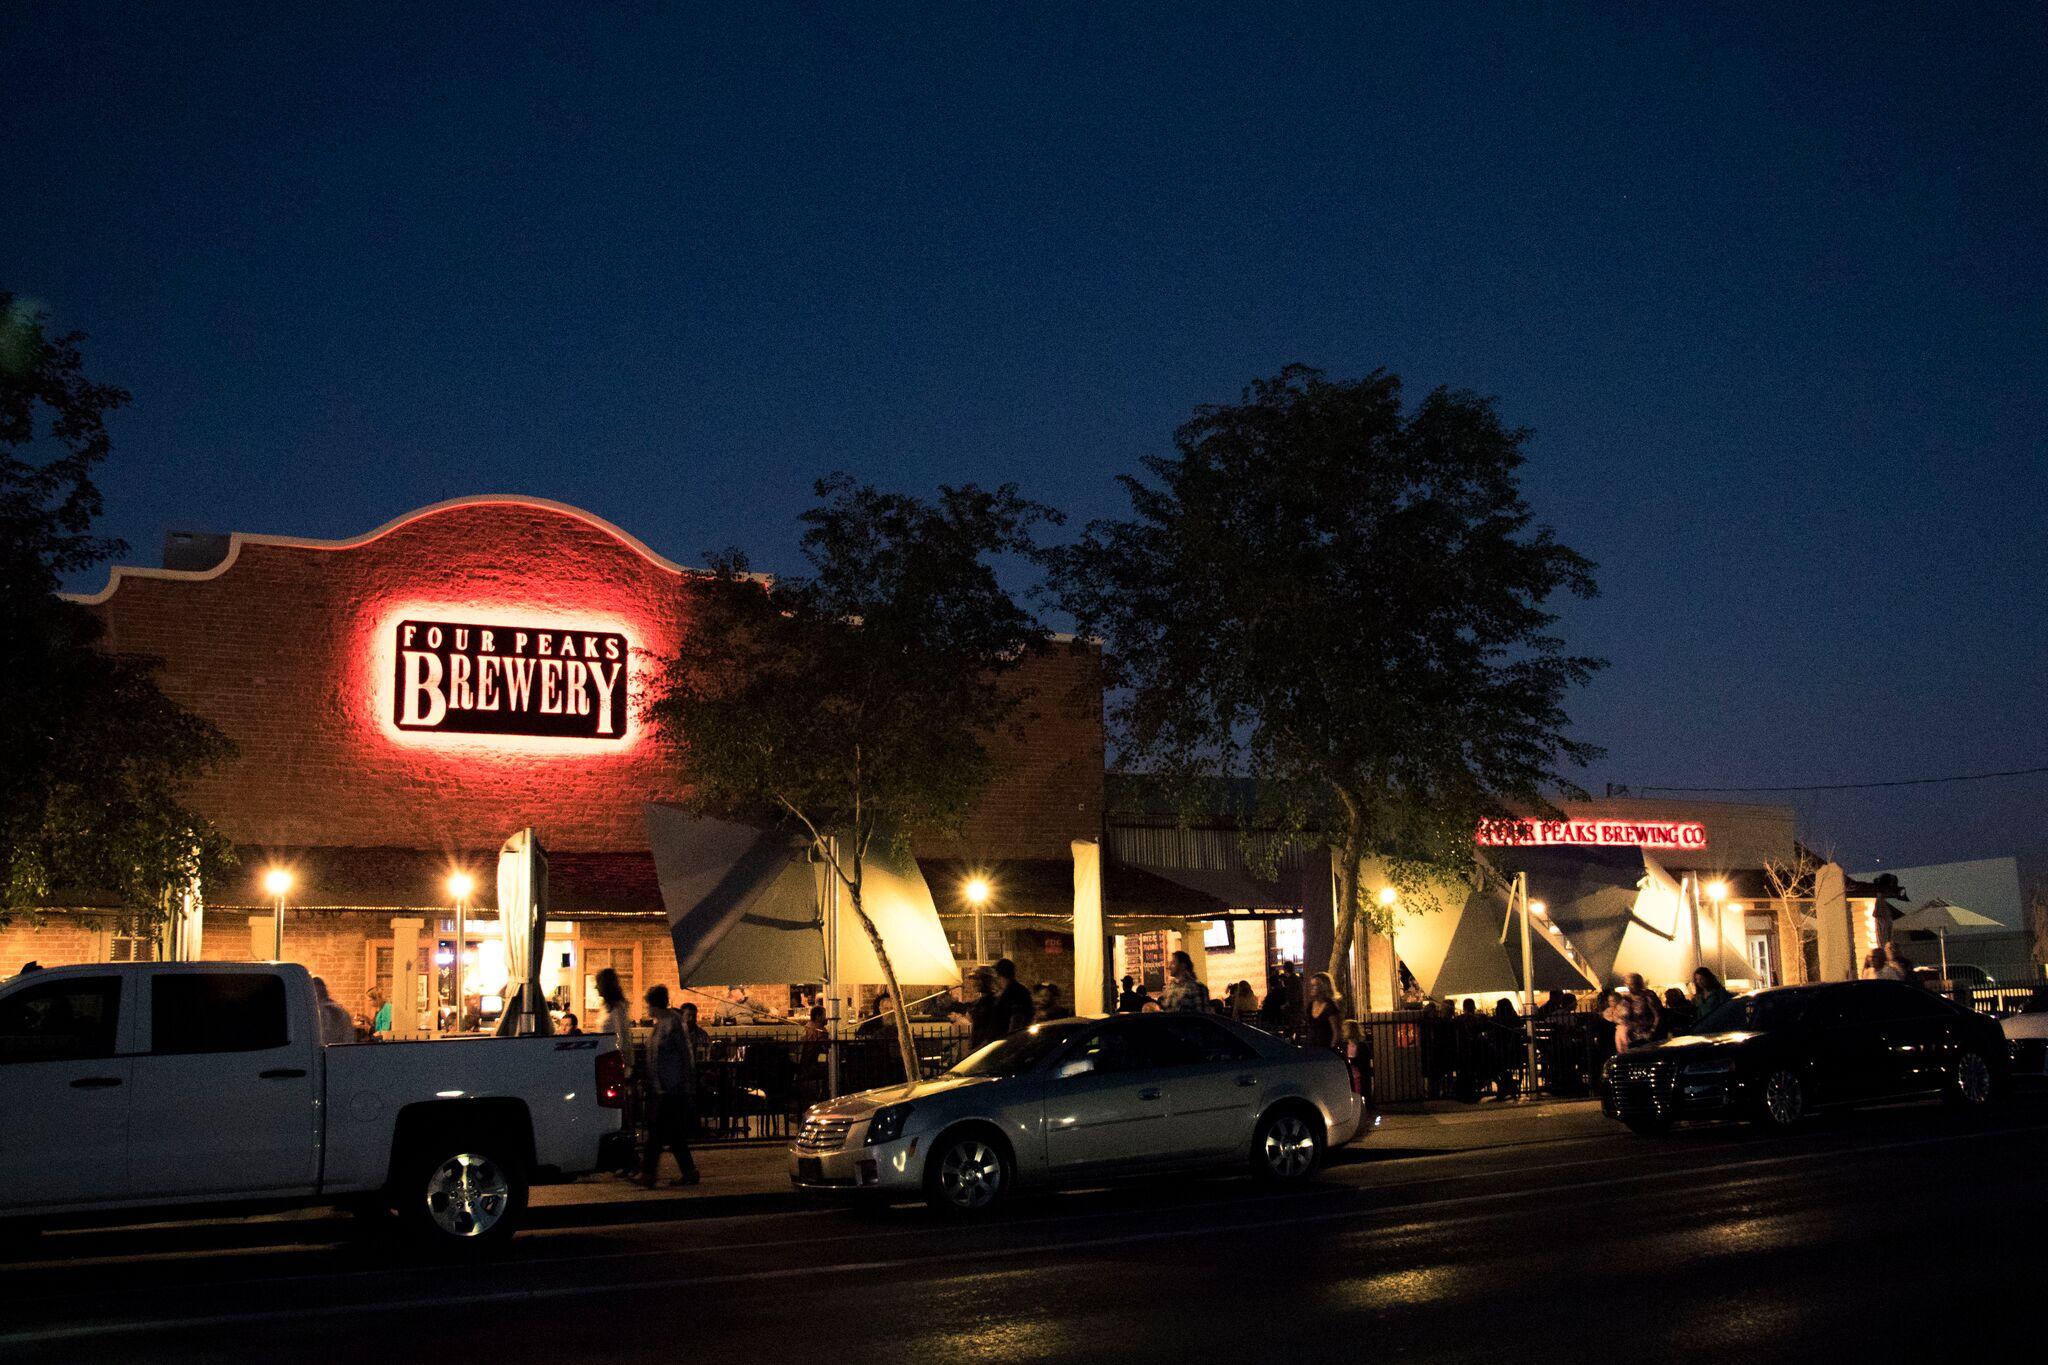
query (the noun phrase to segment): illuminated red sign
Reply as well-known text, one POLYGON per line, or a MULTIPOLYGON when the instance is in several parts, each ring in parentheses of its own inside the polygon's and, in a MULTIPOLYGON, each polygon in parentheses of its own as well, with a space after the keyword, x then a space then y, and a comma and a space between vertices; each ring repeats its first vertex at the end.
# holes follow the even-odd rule
POLYGON ((1620 846, 1689 851, 1706 849, 1707 839, 1704 824, 1687 821, 1640 821, 1601 819, 1540 820, 1534 819, 1501 819, 1481 821, 1475 841, 1484 846, 1543 846, 1547 845, 1620 846))
POLYGON ((625 738, 628 722, 626 675, 631 646, 619 631, 495 625, 410 618, 395 623, 393 724, 402 731, 474 735, 510 735, 615 741, 625 738))

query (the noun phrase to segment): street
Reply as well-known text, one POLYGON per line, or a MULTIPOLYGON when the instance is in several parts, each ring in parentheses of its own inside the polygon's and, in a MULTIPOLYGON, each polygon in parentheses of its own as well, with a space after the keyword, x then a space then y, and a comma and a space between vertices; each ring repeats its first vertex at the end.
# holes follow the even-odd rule
POLYGON ((1788 1138, 1727 1126, 1645 1141, 1616 1130, 1585 1105, 1517 1140, 1440 1151, 1400 1145, 1396 1126, 1337 1156, 1314 1188, 1283 1197, 1235 1180, 1178 1181, 1019 1199, 987 1223, 960 1226, 913 1207, 881 1211, 804 1207, 709 1218, 681 1199, 546 1205, 501 1261, 462 1268, 408 1266, 390 1245, 341 1216, 51 1234, 0 1273, 0 1355, 12 1360, 285 1358, 315 1360, 522 1358, 549 1360, 1276 1358, 1278 1354, 1449 1361, 1631 1354, 1777 1358, 1822 1349, 1896 1359, 2007 1337, 2028 1325, 2040 1258, 2025 1252, 2039 1225, 2048 1100, 2027 1094, 1984 1121, 1960 1121, 1936 1106, 1903 1106, 1825 1119, 1788 1138))

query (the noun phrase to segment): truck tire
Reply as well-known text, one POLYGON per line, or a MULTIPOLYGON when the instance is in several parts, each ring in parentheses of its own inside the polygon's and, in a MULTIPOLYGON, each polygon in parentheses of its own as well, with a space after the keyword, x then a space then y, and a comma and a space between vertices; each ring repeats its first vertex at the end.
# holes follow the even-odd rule
POLYGON ((483 1254, 504 1245, 524 1218, 528 1193, 528 1177, 507 1139, 495 1134, 452 1134, 417 1144, 399 1167, 392 1194, 401 1221, 414 1243, 429 1253, 460 1256, 483 1254))

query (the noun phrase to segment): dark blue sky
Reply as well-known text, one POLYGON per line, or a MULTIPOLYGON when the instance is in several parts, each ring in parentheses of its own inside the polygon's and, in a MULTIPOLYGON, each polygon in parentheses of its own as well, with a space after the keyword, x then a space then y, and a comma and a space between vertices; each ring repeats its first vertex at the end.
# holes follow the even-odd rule
MULTIPOLYGON (((680 559, 738 542, 768 568, 788 567, 810 478, 837 466, 894 486, 1012 479, 1079 519, 1120 510, 1112 475, 1160 448, 1185 412, 1289 361, 1481 388, 1538 433, 1528 482, 1539 512, 1602 565, 1603 598, 1570 614, 1572 642, 1615 662, 1574 707, 1581 735, 1609 747, 1590 784, 1845 781, 2048 764, 2048 306, 2048 25, 2039 6, 1717 8, 1714 15, 1595 16, 1579 8, 1069 6, 638 5, 592 7, 377 7, 41 6, 15 12, 0 43, 0 281, 88 331, 94 371, 135 391, 106 480, 110 527, 150 560, 167 525, 344 536, 450 494, 521 490, 591 507, 680 559)), ((2047 848, 2048 778, 1800 800, 1810 838, 1857 866, 2047 848)))

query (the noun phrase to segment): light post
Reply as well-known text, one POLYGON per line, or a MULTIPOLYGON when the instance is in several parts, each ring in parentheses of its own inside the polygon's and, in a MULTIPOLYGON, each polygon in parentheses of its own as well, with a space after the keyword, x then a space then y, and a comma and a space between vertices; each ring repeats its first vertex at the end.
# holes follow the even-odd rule
POLYGON ((282 962, 285 909, 285 899, 294 882, 293 874, 285 867, 274 866, 266 871, 263 880, 263 889, 272 901, 273 915, 273 961, 282 962))
POLYGON ((991 885, 984 877, 976 876, 968 879, 963 888, 964 896, 973 910, 975 958, 978 966, 988 962, 986 946, 983 909, 991 897, 991 885))
POLYGON ((1724 983, 1727 978, 1727 929, 1724 911, 1724 905, 1729 889, 1726 881, 1718 878, 1709 882, 1705 888, 1709 899, 1714 905, 1714 921, 1717 940, 1720 978, 1724 983))
MULTIPOLYGON (((1403 1003, 1400 982, 1400 962, 1394 934, 1392 913, 1399 900, 1399 893, 1393 885, 1382 886, 1376 895, 1377 902, 1386 916, 1390 963, 1389 999, 1386 1008, 1399 1009, 1403 1003)), ((1370 987, 1370 967, 1367 963, 1367 986, 1370 987)))
POLYGON ((464 1020, 463 956, 466 937, 466 916, 467 902, 474 889, 474 879, 465 872, 458 871, 448 876, 447 889, 454 903, 454 948, 452 960, 452 989, 454 1009, 455 1032, 462 1033, 464 1020))

